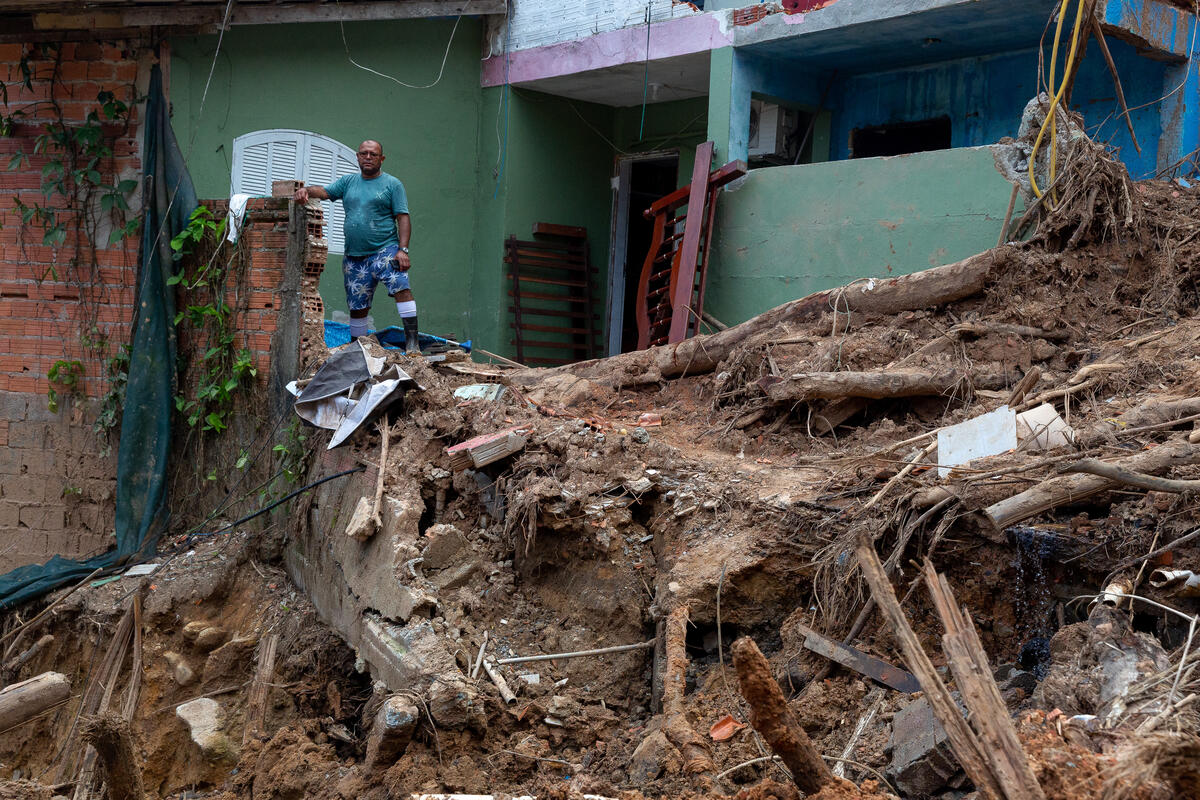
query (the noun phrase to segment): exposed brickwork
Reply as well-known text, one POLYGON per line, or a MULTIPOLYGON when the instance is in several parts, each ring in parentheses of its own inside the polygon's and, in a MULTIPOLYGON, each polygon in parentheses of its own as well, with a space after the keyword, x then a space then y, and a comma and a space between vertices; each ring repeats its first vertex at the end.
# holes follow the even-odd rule
MULTIPOLYGON (((109 246, 109 225, 102 223, 95 235, 95 248, 78 240, 74 224, 68 224, 67 240, 59 247, 44 246, 41 228, 24 226, 13 204, 18 197, 27 204, 65 207, 64 198, 42 196, 42 171, 48 157, 33 154, 35 140, 50 117, 50 93, 48 77, 56 74, 54 97, 67 123, 78 123, 98 107, 96 93, 107 90, 128 103, 135 96, 134 83, 139 74, 138 52, 119 44, 66 43, 56 68, 52 57, 32 60, 35 77, 32 90, 20 88, 22 55, 31 52, 27 45, 0 44, 0 77, 9 86, 9 105, 0 109, 5 116, 22 107, 28 113, 8 137, 0 137, 0 572, 59 554, 73 558, 100 552, 113 544, 116 454, 101 455, 103 444, 92 431, 96 401, 108 389, 102 357, 85 346, 84 334, 106 336, 110 354, 129 341, 135 297, 138 243, 136 238, 109 246), (57 360, 79 360, 85 370, 81 385, 86 398, 64 400, 57 415, 47 409, 48 372, 57 360), (29 155, 28 163, 14 170, 3 169, 18 151, 29 155)), ((256 392, 265 389, 270 369, 272 336, 278 329, 287 262, 288 200, 255 199, 249 203, 236 275, 230 275, 226 300, 235 311, 240 346, 251 348, 258 373, 256 392)), ((103 175, 139 180, 141 127, 135 110, 129 129, 108 129, 115 138, 113 163, 102 166, 103 175)), ((219 217, 227 212, 226 201, 206 203, 219 217)))
MULTIPOLYGON (((62 44, 57 65, 54 51, 35 51, 23 44, 0 44, 0 76, 8 86, 8 107, 0 107, 0 113, 25 112, 8 137, 0 137, 0 164, 5 166, 20 152, 29 160, 17 170, 0 169, 0 355, 0 391, 44 394, 50 386, 46 374, 56 360, 79 360, 84 366, 83 391, 94 398, 106 389, 101 354, 86 349, 80 335, 88 329, 116 344, 128 340, 137 252, 137 239, 108 245, 109 220, 100 220, 94 259, 89 247, 78 248, 76 218, 60 195, 42 195, 42 170, 55 153, 34 153, 36 137, 56 118, 48 99, 59 104, 66 124, 81 124, 89 113, 98 110, 97 93, 107 91, 126 103, 133 103, 138 68, 137 53, 124 45, 62 44), (23 224, 14 204, 19 197, 26 204, 54 208, 67 225, 67 239, 60 248, 42 245, 42 228, 23 224), (21 57, 32 52, 33 87, 22 85, 21 57)), ((99 168, 104 179, 136 178, 142 169, 138 152, 138 121, 135 109, 129 126, 104 126, 115 156, 99 168)))

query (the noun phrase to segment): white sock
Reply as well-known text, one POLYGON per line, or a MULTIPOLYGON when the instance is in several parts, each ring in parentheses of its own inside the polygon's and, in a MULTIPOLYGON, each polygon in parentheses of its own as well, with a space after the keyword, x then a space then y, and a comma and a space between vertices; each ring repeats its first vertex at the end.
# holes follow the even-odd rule
POLYGON ((351 317, 349 322, 350 334, 352 338, 362 337, 366 335, 368 328, 367 320, 365 317, 361 318, 357 318, 351 317))
POLYGON ((409 318, 417 316, 417 309, 415 301, 396 301, 397 312, 401 318, 409 318))

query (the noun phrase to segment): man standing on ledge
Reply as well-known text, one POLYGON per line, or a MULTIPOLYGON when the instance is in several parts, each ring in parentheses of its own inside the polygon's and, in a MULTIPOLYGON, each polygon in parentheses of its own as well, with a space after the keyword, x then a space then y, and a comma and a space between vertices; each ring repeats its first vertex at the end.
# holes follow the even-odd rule
POLYGON ((411 224, 405 190, 399 179, 381 171, 384 156, 379 141, 367 140, 360 145, 357 152, 360 175, 344 175, 326 187, 302 187, 295 192, 294 201, 306 204, 310 198, 342 200, 345 213, 344 233, 345 245, 343 268, 346 297, 350 312, 350 332, 352 341, 366 334, 366 320, 377 284, 382 281, 395 302, 404 327, 407 355, 420 354, 416 305, 410 287, 408 272, 410 268, 409 247, 411 224))

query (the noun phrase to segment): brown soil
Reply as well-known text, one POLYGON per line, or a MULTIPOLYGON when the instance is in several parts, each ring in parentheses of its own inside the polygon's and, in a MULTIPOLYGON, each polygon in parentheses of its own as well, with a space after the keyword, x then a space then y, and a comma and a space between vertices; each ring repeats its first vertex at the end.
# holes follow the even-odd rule
MULTIPOLYGON (((751 724, 718 741, 708 731, 725 716, 751 722, 731 661, 734 638, 753 637, 787 699, 776 718, 794 721, 824 756, 844 758, 847 781, 826 785, 814 798, 886 798, 894 717, 913 700, 808 651, 797 623, 842 640, 868 597, 852 556, 855 535, 872 535, 924 648, 941 668, 940 626, 915 576, 924 557, 946 574, 960 605, 969 610, 994 668, 1040 675, 999 685, 1047 798, 1099 798, 1111 790, 1127 745, 1150 711, 1129 712, 1103 731, 1083 730, 1071 715, 1098 713, 1105 648, 1138 645, 1139 703, 1162 699, 1152 675, 1178 660, 1187 625, 1147 604, 1123 611, 1126 628, 1103 627, 1075 597, 1096 594, 1116 563, 1183 535, 1200 524, 1191 496, 1116 489, 1056 508, 1004 532, 980 524, 979 509, 1043 480, 1080 453, 1010 451, 956 470, 946 482, 922 466, 868 509, 866 503, 925 443, 895 444, 994 409, 1032 367, 1043 373, 1031 394, 1066 388, 1082 367, 1112 363, 1067 399, 1051 398, 1090 455, 1111 459, 1187 435, 1191 421, 1150 428, 1149 405, 1198 393, 1200 325, 1192 314, 1200 297, 1200 191, 1153 180, 1135 185, 1137 214, 1048 220, 1031 242, 996 251, 1003 267, 983 293, 951 304, 888 316, 830 312, 805 324, 783 324, 769 343, 749 342, 711 373, 615 389, 558 370, 494 403, 460 404, 451 392, 480 379, 408 358, 401 363, 423 387, 392 412, 385 490, 425 509, 398 584, 425 587, 435 599, 414 612, 449 649, 459 673, 468 673, 485 634, 493 657, 576 651, 651 640, 673 609, 688 607, 681 699, 662 709, 652 649, 501 668, 518 699, 508 706, 486 675, 471 683, 482 699, 470 725, 440 725, 423 695, 414 739, 394 762, 369 771, 364 761, 371 722, 387 694, 283 570, 282 555, 317 510, 310 496, 268 518, 269 525, 218 537, 163 542, 172 560, 143 587, 141 686, 131 723, 147 796, 234 799, 379 798, 446 792, 539 796, 794 798, 800 796, 751 724), (959 368, 965 378, 950 396, 867 401, 830 435, 815 435, 813 418, 830 412, 830 402, 771 404, 759 379, 810 372, 886 369, 959 368), (474 477, 450 471, 445 446, 519 423, 531 429, 525 450, 485 471, 505 507, 493 516, 474 477), (280 638, 263 733, 244 736, 257 642, 276 633, 280 638), (225 749, 201 751, 174 709, 202 695, 220 703, 225 749), (426 548, 433 525, 453 526, 462 543, 435 559, 426 548), (947 486, 954 495, 930 512, 922 493, 947 486), (196 633, 219 627, 220 646, 209 650, 196 633), (638 427, 646 413, 660 415, 662 426, 638 427), (181 683, 180 659, 195 675, 181 683)), ((37 721, 0 735, 0 797, 45 797, 72 789, 77 700, 103 660, 135 578, 83 589, 55 609, 45 627, 55 642, 9 677, 15 681, 54 668, 72 679, 74 700, 37 721)), ((1184 744, 1173 740, 1137 757, 1164 765, 1144 787, 1120 778, 1130 797, 1149 800, 1188 780, 1184 744)), ((853 647, 894 664, 903 663, 891 633, 874 613, 853 639, 853 647)), ((348 458, 368 466, 379 458, 379 434, 365 428, 350 441, 348 458)), ((1159 733, 1195 726, 1195 709, 1185 705, 1166 714, 1159 733)), ((1193 614, 1197 602, 1150 590, 1142 575, 1138 594, 1193 614)), ((1200 570, 1200 549, 1193 542, 1171 553, 1173 566, 1200 570)), ((127 658, 109 707, 118 710, 130 682, 127 658)), ((1200 467, 1184 466, 1170 477, 1199 478, 1200 467)), ((309 436, 314 453, 329 441, 320 431, 309 436)))

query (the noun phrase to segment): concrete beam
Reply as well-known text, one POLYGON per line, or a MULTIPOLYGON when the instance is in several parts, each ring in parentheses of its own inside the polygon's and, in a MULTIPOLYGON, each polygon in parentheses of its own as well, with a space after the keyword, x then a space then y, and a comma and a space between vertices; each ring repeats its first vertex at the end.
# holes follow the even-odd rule
POLYGON ((493 55, 483 61, 481 82, 484 87, 526 83, 544 79, 639 63, 705 52, 727 46, 731 43, 731 36, 724 31, 717 16, 709 13, 656 22, 650 26, 648 51, 646 25, 602 33, 583 39, 493 55))
POLYGON ((1097 11, 1104 33, 1128 42, 1147 57, 1182 62, 1189 58, 1194 20, 1192 15, 1174 6, 1158 0, 1105 0, 1097 11))
MULTIPOLYGON (((335 21, 376 21, 411 18, 428 18, 461 15, 505 14, 505 0, 388 0, 381 2, 333 5, 302 4, 296 5, 239 4, 230 13, 228 23, 232 25, 246 25, 335 21)), ((93 11, 79 13, 33 12, 33 27, 37 30, 82 30, 219 25, 225 20, 225 8, 218 3, 207 7, 193 7, 182 9, 166 9, 155 7, 93 11)))

